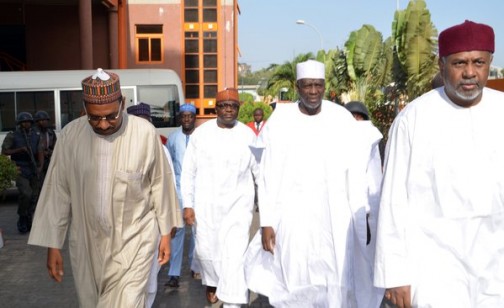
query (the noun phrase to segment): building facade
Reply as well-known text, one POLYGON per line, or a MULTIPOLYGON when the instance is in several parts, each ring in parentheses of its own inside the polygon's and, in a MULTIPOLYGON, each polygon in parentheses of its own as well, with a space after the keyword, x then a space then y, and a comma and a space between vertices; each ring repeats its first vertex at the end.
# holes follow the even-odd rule
POLYGON ((105 69, 166 68, 174 70, 181 78, 184 88, 186 100, 195 104, 200 118, 213 117, 216 92, 227 87, 237 87, 238 40, 237 33, 239 8, 236 0, 0 0, 0 71, 17 71, 94 69, 100 67, 105 69))

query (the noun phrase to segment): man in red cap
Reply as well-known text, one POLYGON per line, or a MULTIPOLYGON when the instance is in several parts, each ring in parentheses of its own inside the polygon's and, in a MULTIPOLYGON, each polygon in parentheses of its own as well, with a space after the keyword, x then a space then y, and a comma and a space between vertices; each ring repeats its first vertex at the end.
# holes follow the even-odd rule
POLYGON ((254 203, 254 180, 258 174, 256 159, 249 147, 255 143, 256 136, 246 125, 237 121, 240 104, 237 89, 226 89, 217 93, 215 106, 217 118, 203 123, 191 134, 183 160, 180 185, 184 211, 184 220, 189 225, 194 225, 195 235, 195 259, 200 264, 202 284, 207 286, 206 291, 207 300, 211 303, 216 303, 220 298, 225 308, 238 307, 248 303, 248 290, 245 280, 243 257, 249 241, 249 231, 252 219, 254 203))
POLYGON ((486 25, 467 21, 443 31, 439 36, 439 67, 444 86, 434 89, 413 101, 397 116, 390 130, 385 160, 385 166, 378 226, 374 285, 386 288, 385 297, 398 307, 504 307, 504 185, 504 120, 504 93, 485 88, 494 51, 494 30, 486 25))

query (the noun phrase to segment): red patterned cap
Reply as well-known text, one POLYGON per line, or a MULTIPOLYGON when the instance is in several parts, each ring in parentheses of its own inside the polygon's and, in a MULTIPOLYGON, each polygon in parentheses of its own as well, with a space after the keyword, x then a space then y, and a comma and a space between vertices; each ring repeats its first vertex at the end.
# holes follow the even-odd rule
POLYGON ((86 78, 81 82, 83 91, 83 98, 84 102, 91 104, 107 104, 115 102, 122 98, 119 79, 118 75, 110 72, 107 72, 99 68, 95 74, 86 78))
POLYGON ((438 42, 439 46, 439 57, 443 57, 452 54, 465 51, 474 51, 472 50, 494 52, 494 31, 489 25, 481 24, 466 20, 464 23, 448 28, 440 33, 438 42))
POLYGON ((239 103, 239 96, 238 91, 234 88, 227 88, 222 91, 218 92, 216 98, 216 102, 227 101, 235 101, 239 103))

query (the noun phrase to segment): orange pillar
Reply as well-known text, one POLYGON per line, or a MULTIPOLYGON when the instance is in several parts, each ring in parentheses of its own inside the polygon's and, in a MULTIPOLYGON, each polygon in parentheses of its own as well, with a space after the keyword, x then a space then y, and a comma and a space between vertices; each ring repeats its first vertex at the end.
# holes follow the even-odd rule
POLYGON ((93 69, 93 53, 92 30, 92 1, 86 0, 79 0, 79 12, 80 34, 81 63, 81 69, 93 69))
POLYGON ((118 11, 117 7, 111 7, 108 12, 109 12, 108 16, 109 24, 109 58, 110 68, 115 69, 119 68, 118 39, 118 11))
POLYGON ((129 32, 127 28, 128 25, 127 20, 127 6, 126 1, 123 1, 118 4, 118 60, 119 68, 124 69, 128 69, 128 58, 127 60, 128 51, 127 44, 128 40, 127 36, 129 32))

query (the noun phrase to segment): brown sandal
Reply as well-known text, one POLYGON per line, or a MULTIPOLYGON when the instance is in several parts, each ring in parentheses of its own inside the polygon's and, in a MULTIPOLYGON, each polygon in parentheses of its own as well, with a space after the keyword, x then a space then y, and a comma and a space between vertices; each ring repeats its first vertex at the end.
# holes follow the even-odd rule
POLYGON ((207 286, 206 291, 206 297, 208 302, 212 304, 214 304, 218 302, 219 300, 217 296, 216 295, 216 287, 213 287, 207 286))

